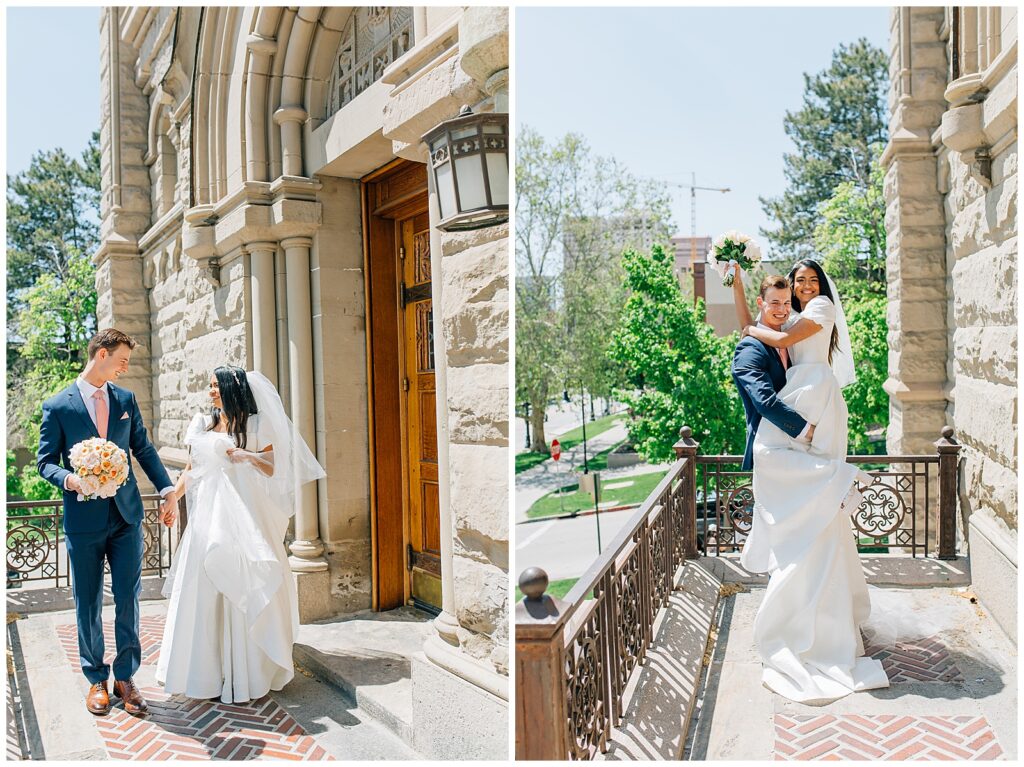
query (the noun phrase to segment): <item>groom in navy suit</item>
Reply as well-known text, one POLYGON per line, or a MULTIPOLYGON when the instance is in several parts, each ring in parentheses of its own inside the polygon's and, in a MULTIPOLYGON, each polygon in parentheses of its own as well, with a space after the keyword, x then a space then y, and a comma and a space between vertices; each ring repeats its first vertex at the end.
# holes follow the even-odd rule
POLYGON ((41 476, 63 490, 63 523, 73 582, 82 671, 91 685, 86 701, 89 712, 102 716, 111 709, 107 686, 110 668, 104 661, 104 639, 101 615, 103 594, 104 559, 109 561, 115 608, 114 694, 122 699, 127 713, 144 714, 148 706, 132 680, 140 664, 139 611, 143 549, 143 506, 134 471, 130 467, 128 479, 112 499, 79 500, 82 483, 71 469, 69 453, 74 444, 98 436, 114 443, 137 461, 164 498, 160 511, 167 512, 173 498, 171 481, 147 435, 134 394, 111 383, 127 371, 130 355, 138 342, 114 328, 99 331, 88 344, 89 362, 75 382, 43 404, 37 467, 41 476))
MULTIPOLYGON (((790 366, 786 349, 776 349, 750 336, 745 336, 736 347, 732 367, 733 378, 739 390, 747 421, 747 436, 742 470, 747 471, 753 468, 752 447, 762 418, 766 418, 792 437, 810 442, 814 427, 776 396, 786 383, 786 369, 790 366)), ((792 297, 789 280, 781 276, 768 276, 761 283, 757 304, 761 312, 760 323, 777 332, 790 316, 792 297)))

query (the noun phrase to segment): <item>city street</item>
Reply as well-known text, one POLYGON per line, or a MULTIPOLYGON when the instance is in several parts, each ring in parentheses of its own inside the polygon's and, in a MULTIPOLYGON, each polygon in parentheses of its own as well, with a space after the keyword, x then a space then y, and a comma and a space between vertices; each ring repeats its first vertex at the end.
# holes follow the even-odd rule
MULTIPOLYGON (((559 402, 558 405, 550 406, 547 411, 547 420, 545 424, 545 436, 548 442, 564 433, 580 426, 581 422, 579 401, 571 403, 559 402)), ((526 424, 524 418, 519 417, 515 419, 515 440, 514 445, 516 453, 527 452, 526 437, 526 424)), ((598 398, 594 400, 594 413, 599 418, 605 414, 605 400, 598 398)), ((590 421, 590 408, 588 399, 586 410, 588 424, 590 421)), ((613 410, 617 403, 612 403, 613 410)))
POLYGON ((589 514, 567 519, 556 519, 517 524, 515 529, 516 551, 516 570, 514 577, 517 583, 519 573, 529 567, 537 566, 545 570, 551 581, 580 577, 597 557, 599 552, 597 543, 599 518, 602 547, 606 546, 635 513, 636 509, 622 511, 602 512, 598 515, 589 514))

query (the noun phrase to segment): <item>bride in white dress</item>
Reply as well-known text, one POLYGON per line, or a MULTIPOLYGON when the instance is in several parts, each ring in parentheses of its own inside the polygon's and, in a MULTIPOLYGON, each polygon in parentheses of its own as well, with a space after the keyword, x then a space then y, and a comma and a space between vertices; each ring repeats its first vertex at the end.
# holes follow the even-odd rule
POLYGON ((747 313, 749 327, 744 332, 775 348, 787 348, 792 365, 787 369, 787 383, 777 396, 815 427, 810 442, 792 438, 765 418, 761 421, 753 446, 753 486, 755 501, 752 525, 740 561, 751 572, 770 572, 770 580, 754 623, 754 640, 763 661, 763 681, 767 687, 793 701, 822 704, 856 691, 885 687, 890 684, 880 661, 865 656, 860 629, 872 609, 849 518, 861 501, 858 484, 871 485, 872 477, 846 462, 848 413, 841 388, 855 381, 853 358, 845 319, 835 286, 815 261, 800 261, 790 273, 795 313, 780 332, 752 324, 742 296, 742 280, 737 279, 737 310, 747 313))
MULTIPOLYGON (((209 383, 213 415, 197 414, 188 427, 185 442, 190 448, 190 462, 175 486, 175 499, 184 491, 187 495, 188 521, 163 590, 169 602, 156 679, 169 693, 236 703, 256 699, 287 684, 293 677, 292 647, 298 632, 296 588, 283 543, 294 507, 295 486, 325 475, 286 415, 278 393, 263 375, 227 365, 217 368, 209 383)), ((166 525, 174 524, 174 512, 163 518, 166 525)))

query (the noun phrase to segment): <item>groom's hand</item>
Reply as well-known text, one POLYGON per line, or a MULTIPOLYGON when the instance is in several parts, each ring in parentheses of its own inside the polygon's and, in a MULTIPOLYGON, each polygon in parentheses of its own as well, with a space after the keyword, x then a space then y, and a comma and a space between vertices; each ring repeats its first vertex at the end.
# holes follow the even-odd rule
POLYGON ((82 489, 80 477, 74 473, 70 473, 65 480, 65 489, 71 492, 82 494, 82 489))
POLYGON ((177 520, 178 512, 177 505, 174 493, 169 493, 163 500, 160 505, 160 519, 163 524, 169 528, 173 526, 177 520))

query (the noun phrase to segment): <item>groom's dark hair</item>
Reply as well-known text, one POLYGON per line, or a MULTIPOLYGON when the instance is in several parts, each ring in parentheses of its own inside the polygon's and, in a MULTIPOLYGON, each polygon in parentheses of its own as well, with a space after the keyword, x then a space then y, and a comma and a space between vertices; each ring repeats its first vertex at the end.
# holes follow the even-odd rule
POLYGON ((91 361, 101 348, 108 350, 108 353, 113 351, 121 345, 127 345, 131 351, 139 344, 134 339, 121 331, 114 328, 108 328, 99 331, 90 339, 87 349, 88 353, 88 357, 91 361))
POLYGON ((767 291, 771 289, 777 289, 790 290, 790 282, 786 277, 779 275, 769 275, 764 278, 760 286, 759 296, 763 299, 767 291))

